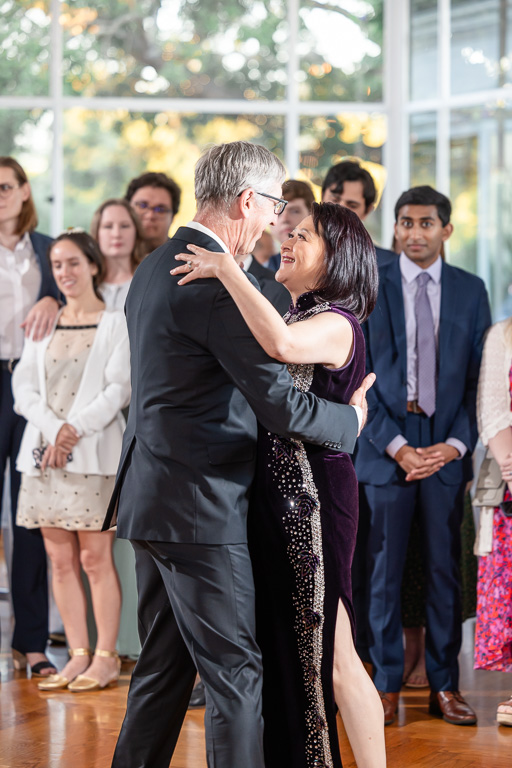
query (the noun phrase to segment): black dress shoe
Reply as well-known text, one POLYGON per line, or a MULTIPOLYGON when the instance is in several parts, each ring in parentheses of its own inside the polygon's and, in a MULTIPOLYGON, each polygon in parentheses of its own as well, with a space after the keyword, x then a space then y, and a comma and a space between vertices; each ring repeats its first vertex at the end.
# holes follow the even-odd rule
POLYGON ((191 696, 188 708, 192 709, 205 707, 205 692, 203 683, 200 680, 194 687, 191 696))

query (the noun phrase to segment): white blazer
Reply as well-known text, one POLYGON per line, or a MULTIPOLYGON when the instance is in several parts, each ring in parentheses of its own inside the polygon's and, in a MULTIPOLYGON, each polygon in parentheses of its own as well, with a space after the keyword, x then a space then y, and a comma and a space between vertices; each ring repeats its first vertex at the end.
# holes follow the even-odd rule
POLYGON ((100 320, 75 398, 66 420, 60 419, 47 404, 45 354, 57 324, 59 313, 52 333, 39 342, 26 339, 21 358, 14 371, 12 381, 14 400, 14 410, 25 418, 27 422, 16 464, 18 471, 30 475, 40 475, 40 470, 35 468, 32 451, 44 444, 54 445, 58 433, 63 424, 70 423, 82 437, 72 451, 73 459, 66 467, 68 472, 84 474, 115 475, 118 468, 125 422, 120 410, 128 404, 130 397, 130 354, 126 321, 123 312, 105 312, 100 320))

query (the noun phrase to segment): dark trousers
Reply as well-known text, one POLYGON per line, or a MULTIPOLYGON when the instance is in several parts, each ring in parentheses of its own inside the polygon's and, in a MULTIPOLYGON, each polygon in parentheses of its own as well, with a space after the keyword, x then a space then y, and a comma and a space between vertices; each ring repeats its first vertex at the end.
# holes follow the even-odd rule
POLYGON ((11 646, 22 653, 33 652, 44 652, 48 637, 48 595, 46 554, 42 537, 39 529, 28 529, 16 525, 15 520, 21 476, 16 470, 15 466, 26 422, 22 417, 14 413, 10 373, 2 368, 0 384, 0 500, 3 494, 3 486, 7 460, 10 462, 10 484, 13 544, 11 579, 11 592, 15 621, 15 628, 11 646))
MULTIPOLYGON (((401 689, 403 672, 403 651, 401 609, 401 586, 411 524, 414 514, 418 514, 426 578, 426 671, 433 691, 458 690, 458 655, 461 644, 461 594, 459 565, 460 557, 460 528, 463 515, 464 485, 444 485, 437 473, 423 480, 407 483, 403 472, 399 470, 399 478, 385 486, 365 485, 366 498, 370 512, 370 527, 368 541, 369 594, 368 599, 369 651, 374 668, 374 683, 379 690, 395 692, 401 689)), ((406 436, 413 447, 431 445, 431 422, 423 415, 407 414, 406 436)))
POLYGON ((139 601, 139 629, 142 649, 133 673, 128 696, 127 709, 112 763, 113 768, 168 768, 187 709, 197 670, 205 686, 206 701, 205 724, 208 767, 214 768, 263 768, 261 697, 262 678, 261 655, 255 640, 254 594, 252 570, 247 545, 195 545, 132 541, 135 550, 139 601))

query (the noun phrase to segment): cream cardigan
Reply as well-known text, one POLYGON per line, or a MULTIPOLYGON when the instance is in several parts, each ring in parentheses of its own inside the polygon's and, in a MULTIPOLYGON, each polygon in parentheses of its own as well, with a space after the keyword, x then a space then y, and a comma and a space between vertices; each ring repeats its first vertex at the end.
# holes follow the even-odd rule
MULTIPOLYGON (((501 431, 512 426, 512 418, 509 375, 512 357, 512 319, 507 319, 494 324, 488 332, 484 346, 477 393, 477 416, 479 433, 483 446, 488 446, 489 441, 501 431)), ((487 555, 492 551, 493 507, 481 507, 478 530, 474 550, 476 555, 487 555)))
POLYGON ((32 450, 44 444, 53 444, 62 425, 67 422, 76 429, 81 438, 72 451, 73 459, 67 466, 67 471, 74 473, 110 475, 117 473, 125 422, 120 410, 128 404, 130 397, 130 359, 128 335, 125 317, 122 312, 104 312, 100 320, 77 393, 66 420, 60 419, 47 404, 45 365, 45 354, 54 332, 41 341, 26 340, 22 356, 14 371, 12 381, 15 411, 25 417, 27 422, 16 464, 18 471, 31 475, 39 475, 40 471, 34 465, 32 450))

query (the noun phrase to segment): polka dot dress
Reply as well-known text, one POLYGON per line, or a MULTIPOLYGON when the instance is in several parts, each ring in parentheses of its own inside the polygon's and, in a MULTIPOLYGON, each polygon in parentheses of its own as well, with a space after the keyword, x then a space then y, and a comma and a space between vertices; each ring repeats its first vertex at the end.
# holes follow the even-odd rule
MULTIPOLYGON (((116 476, 84 475, 69 471, 73 467, 71 462, 63 469, 47 469, 39 476, 22 475, 17 514, 17 524, 27 528, 52 527, 73 530, 100 530, 114 485, 116 476)), ((60 419, 66 419, 78 390, 86 363, 96 332, 96 326, 58 326, 47 350, 45 364, 46 372, 47 401, 49 406, 60 419)))

